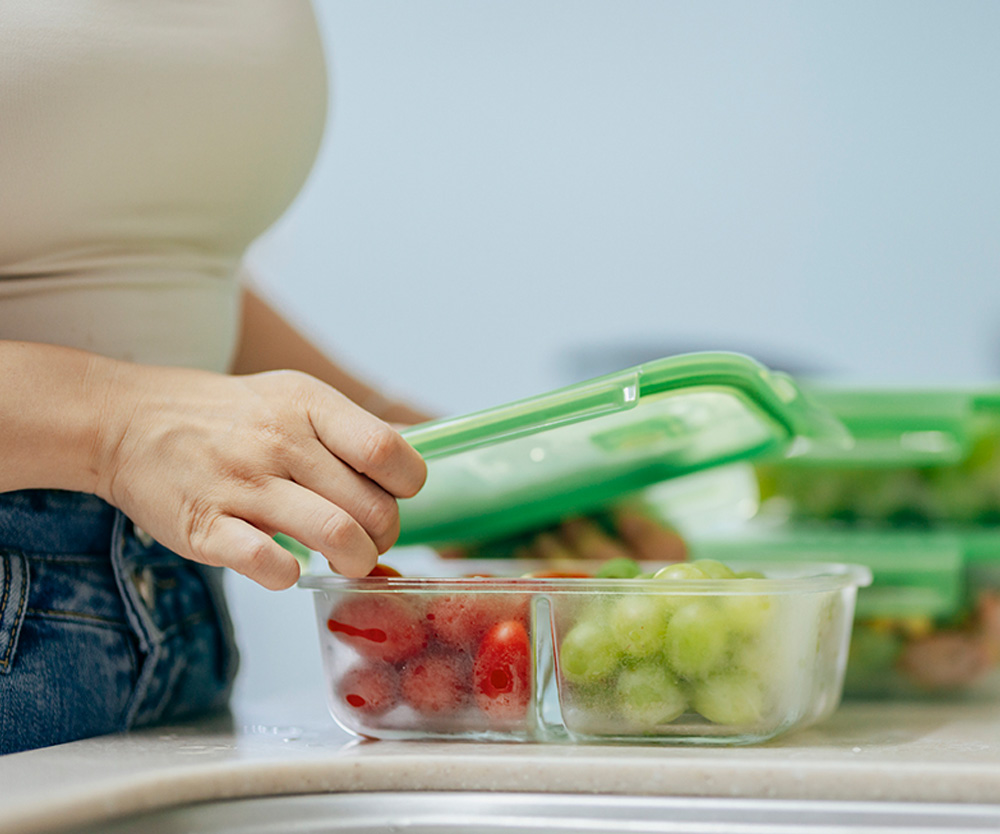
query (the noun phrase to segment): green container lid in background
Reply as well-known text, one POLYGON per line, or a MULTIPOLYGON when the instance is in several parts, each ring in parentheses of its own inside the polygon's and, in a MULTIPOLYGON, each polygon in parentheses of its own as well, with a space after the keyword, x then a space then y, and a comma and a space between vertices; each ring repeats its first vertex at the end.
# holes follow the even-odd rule
MULTIPOLYGON (((857 619, 923 617, 938 621, 946 621, 961 614, 968 604, 972 543, 958 531, 911 531, 886 528, 866 529, 821 525, 789 525, 772 528, 751 524, 737 535, 691 541, 691 558, 713 558, 734 565, 741 561, 840 562, 863 565, 872 571, 872 584, 859 592, 856 608, 857 619)), ((999 564, 987 555, 991 547, 995 553, 997 536, 978 543, 981 564, 999 564)))
POLYGON ((851 434, 854 443, 838 448, 817 448, 793 460, 796 466, 881 467, 954 465, 967 460, 985 430, 1000 424, 1000 392, 987 390, 935 389, 841 389, 806 386, 810 396, 837 416, 851 434))
POLYGON ((767 514, 786 513, 798 518, 875 522, 905 525, 955 523, 1000 526, 1000 392, 992 390, 926 389, 922 390, 809 388, 809 395, 837 416, 852 434, 853 444, 842 448, 814 448, 793 459, 759 460, 755 463, 763 506, 767 514))
POLYGON ((401 527, 398 545, 472 543, 530 531, 575 514, 594 512, 631 493, 664 480, 736 461, 845 446, 851 441, 842 424, 805 396, 790 376, 770 370, 744 355, 727 353, 700 353, 669 357, 527 399, 466 415, 422 424, 405 430, 403 435, 427 459, 428 482, 416 497, 400 501, 401 527))

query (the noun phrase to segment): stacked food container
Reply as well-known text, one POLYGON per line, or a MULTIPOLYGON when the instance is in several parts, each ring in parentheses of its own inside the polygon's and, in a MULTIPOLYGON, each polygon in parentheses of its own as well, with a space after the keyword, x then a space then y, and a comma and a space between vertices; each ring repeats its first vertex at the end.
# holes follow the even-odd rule
POLYGON ((694 354, 664 359, 494 409, 413 427, 405 435, 428 461, 428 483, 417 497, 401 502, 400 549, 392 554, 404 577, 386 569, 365 579, 307 575, 300 584, 314 591, 330 711, 346 729, 366 737, 733 744, 762 741, 823 719, 834 710, 841 696, 857 589, 870 581, 870 571, 839 552, 823 562, 726 552, 725 564, 708 551, 695 561, 678 562, 674 549, 640 563, 620 560, 592 566, 511 559, 544 531, 568 518, 609 516, 620 506, 648 508, 647 491, 731 464, 812 450, 821 455, 850 445, 850 435, 831 413, 808 399, 792 379, 735 354, 694 354), (417 576, 405 566, 407 545, 503 557, 435 562, 430 575, 417 576))
POLYGON ((813 388, 812 398, 840 418, 854 439, 848 447, 804 450, 798 457, 757 463, 761 500, 759 514, 738 536, 698 542, 693 546, 744 558, 765 552, 770 558, 821 559, 849 552, 851 561, 869 566, 875 579, 859 596, 845 693, 867 697, 937 698, 975 696, 995 689, 1000 658, 1000 394, 992 391, 944 390, 857 390, 813 388))

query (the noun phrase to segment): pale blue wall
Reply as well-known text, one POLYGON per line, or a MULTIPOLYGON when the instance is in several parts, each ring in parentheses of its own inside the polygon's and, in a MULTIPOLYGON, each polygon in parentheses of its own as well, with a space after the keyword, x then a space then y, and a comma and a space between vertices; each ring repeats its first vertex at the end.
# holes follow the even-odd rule
MULTIPOLYGON (((897 381, 983 380, 1000 374, 1000 4, 993 2, 706 2, 547 0, 386 2, 382 0, 316 0, 333 76, 330 131, 311 181, 288 215, 253 251, 262 283, 289 314, 350 366, 436 411, 453 414, 531 394, 633 357, 693 348, 739 348, 793 368, 824 369, 850 379, 897 381)), ((283 639, 242 609, 287 606, 286 630, 313 629, 297 591, 274 599, 236 591, 237 609, 260 656, 283 639)), ((252 657, 247 673, 262 688, 279 679, 252 657)), ((295 665, 295 658, 277 649, 273 663, 295 665)))
POLYGON ((463 411, 560 384, 578 371, 567 358, 589 343, 674 348, 728 346, 800 366, 880 379, 982 378, 1000 371, 1000 5, 993 2, 580 2, 319 2, 333 80, 330 130, 313 178, 291 212, 255 250, 255 262, 279 303, 349 365, 442 412, 463 411))

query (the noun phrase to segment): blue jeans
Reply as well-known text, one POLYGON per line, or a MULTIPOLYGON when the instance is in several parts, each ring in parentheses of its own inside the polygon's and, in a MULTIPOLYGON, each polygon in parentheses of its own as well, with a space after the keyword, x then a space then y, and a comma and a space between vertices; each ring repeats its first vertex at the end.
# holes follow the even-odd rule
POLYGON ((237 656, 221 586, 220 571, 185 560, 153 541, 119 511, 93 495, 46 490, 0 493, 0 754, 179 719, 224 708, 237 667, 237 656))

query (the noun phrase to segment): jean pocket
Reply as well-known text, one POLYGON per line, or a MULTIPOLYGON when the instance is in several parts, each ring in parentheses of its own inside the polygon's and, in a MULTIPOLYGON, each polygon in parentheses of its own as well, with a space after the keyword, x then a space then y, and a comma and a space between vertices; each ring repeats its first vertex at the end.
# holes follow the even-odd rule
POLYGON ((9 674, 13 664, 19 637, 27 606, 29 580, 26 557, 15 550, 0 549, 0 674, 9 674))

